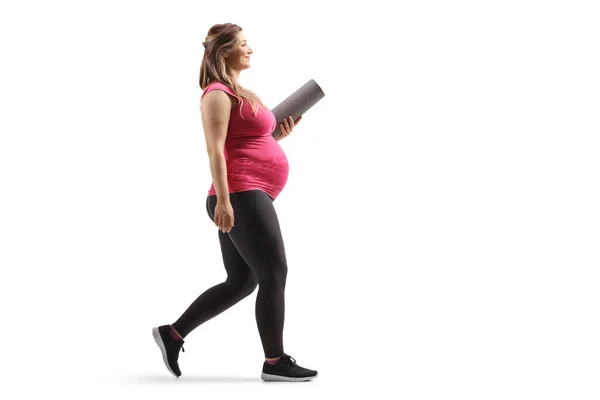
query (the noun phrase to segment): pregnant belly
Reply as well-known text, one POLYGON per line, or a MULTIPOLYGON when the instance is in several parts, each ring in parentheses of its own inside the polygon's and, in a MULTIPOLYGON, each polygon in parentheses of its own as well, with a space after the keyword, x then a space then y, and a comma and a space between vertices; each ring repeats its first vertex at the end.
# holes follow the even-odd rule
POLYGON ((263 187, 269 191, 279 193, 283 188, 287 182, 289 171, 289 166, 287 157, 283 154, 266 159, 261 159, 245 157, 235 157, 230 154, 227 164, 227 170, 228 180, 234 185, 252 186, 263 187))

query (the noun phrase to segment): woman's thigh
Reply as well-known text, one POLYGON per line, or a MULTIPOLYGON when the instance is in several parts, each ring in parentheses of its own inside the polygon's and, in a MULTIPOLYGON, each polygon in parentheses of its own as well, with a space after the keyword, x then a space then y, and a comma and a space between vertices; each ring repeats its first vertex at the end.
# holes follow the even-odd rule
MULTIPOLYGON (((288 270, 283 239, 278 218, 271 198, 264 192, 260 190, 252 190, 243 192, 230 193, 230 199, 234 213, 234 225, 229 233, 224 233, 219 230, 219 235, 228 235, 240 255, 249 267, 253 269, 258 277, 267 272, 288 270)), ((207 212, 214 222, 214 208, 216 204, 216 196, 212 195, 207 198, 207 212)))
MULTIPOLYGON (((227 281, 241 281, 239 282, 257 281, 253 271, 248 265, 235 246, 228 234, 217 229, 222 257, 227 274, 227 281)), ((235 196, 238 208, 250 207, 253 200, 253 195, 247 194, 240 194, 235 196)), ((208 215, 213 222, 214 220, 214 212, 216 204, 216 195, 207 196, 206 204, 206 208, 208 215)))

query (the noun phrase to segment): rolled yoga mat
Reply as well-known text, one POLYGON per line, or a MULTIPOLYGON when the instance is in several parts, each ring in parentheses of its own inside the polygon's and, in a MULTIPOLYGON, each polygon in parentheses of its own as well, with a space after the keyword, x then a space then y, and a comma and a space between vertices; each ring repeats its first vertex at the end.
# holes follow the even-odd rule
POLYGON ((281 135, 280 125, 284 120, 290 116, 291 116, 295 122, 301 114, 302 115, 324 97, 325 95, 319 85, 312 79, 311 79, 272 110, 277 122, 275 129, 272 135, 275 138, 281 135))

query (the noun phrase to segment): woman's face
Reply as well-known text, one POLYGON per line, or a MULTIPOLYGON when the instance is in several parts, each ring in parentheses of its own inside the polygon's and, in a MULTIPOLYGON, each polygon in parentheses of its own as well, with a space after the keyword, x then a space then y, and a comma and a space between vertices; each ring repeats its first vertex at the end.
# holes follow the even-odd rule
POLYGON ((232 50, 230 50, 227 59, 227 64, 232 68, 239 70, 246 69, 250 67, 250 56, 253 52, 249 46, 247 41, 242 31, 239 31, 237 39, 232 50))

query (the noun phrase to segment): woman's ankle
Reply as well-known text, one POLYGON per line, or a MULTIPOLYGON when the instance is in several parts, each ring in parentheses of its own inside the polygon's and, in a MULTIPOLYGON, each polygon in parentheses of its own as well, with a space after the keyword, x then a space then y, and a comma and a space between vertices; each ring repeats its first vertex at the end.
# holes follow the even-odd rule
POLYGON ((170 334, 173 340, 178 341, 183 341, 184 339, 177 331, 173 325, 170 325, 170 334))
POLYGON ((282 357, 277 357, 275 358, 265 358, 265 363, 270 364, 268 365, 273 365, 277 363, 280 359, 282 357))

